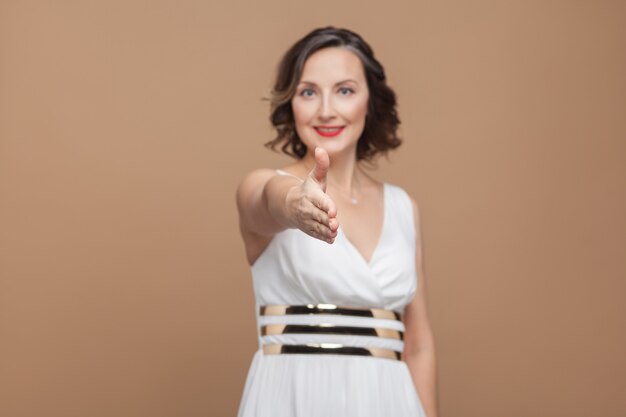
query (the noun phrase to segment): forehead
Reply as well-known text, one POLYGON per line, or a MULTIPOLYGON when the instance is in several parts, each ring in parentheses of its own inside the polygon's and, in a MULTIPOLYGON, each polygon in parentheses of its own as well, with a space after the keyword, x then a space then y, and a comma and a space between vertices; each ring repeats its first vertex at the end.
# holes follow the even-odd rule
POLYGON ((353 79, 359 82, 365 82, 365 76, 362 63, 359 57, 353 52, 345 48, 337 47, 329 47, 317 51, 308 57, 304 65, 301 77, 301 81, 306 81, 318 84, 332 83, 340 80, 353 79))

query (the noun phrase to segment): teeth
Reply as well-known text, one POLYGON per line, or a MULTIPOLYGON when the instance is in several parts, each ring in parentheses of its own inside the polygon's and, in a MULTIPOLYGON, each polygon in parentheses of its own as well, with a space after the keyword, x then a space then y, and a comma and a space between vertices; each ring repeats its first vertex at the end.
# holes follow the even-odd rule
POLYGON ((325 132, 333 132, 338 130, 342 128, 316 128, 320 131, 325 132))

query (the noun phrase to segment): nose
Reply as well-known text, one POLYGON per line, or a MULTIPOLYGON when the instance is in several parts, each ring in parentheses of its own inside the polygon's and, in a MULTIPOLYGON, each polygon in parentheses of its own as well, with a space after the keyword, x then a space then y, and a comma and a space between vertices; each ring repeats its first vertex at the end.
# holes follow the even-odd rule
POLYGON ((319 110, 319 117, 322 119, 330 119, 335 116, 335 112, 332 101, 332 96, 329 94, 323 94, 322 97, 319 110))

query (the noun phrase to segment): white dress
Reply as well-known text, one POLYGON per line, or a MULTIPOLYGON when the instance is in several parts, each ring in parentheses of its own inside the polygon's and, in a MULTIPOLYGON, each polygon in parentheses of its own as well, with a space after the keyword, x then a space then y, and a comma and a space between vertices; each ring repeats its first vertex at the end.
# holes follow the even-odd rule
POLYGON ((346 307, 387 309, 401 314, 417 292, 415 256, 416 244, 412 202, 405 191, 396 185, 384 182, 384 213, 383 230, 369 263, 346 237, 340 227, 334 243, 329 244, 309 236, 297 229, 287 229, 275 235, 268 246, 251 267, 256 306, 257 329, 259 348, 254 354, 245 384, 237 417, 424 417, 425 413, 405 361, 381 357, 338 354, 265 354, 262 346, 271 344, 300 345, 312 343, 337 343, 345 346, 390 349, 399 352, 403 351, 403 341, 384 337, 336 334, 261 334, 261 326, 272 324, 330 324, 348 326, 384 328, 405 331, 402 321, 369 317, 355 317, 332 314, 304 314, 269 316, 260 314, 260 306, 279 305, 332 304, 346 307))

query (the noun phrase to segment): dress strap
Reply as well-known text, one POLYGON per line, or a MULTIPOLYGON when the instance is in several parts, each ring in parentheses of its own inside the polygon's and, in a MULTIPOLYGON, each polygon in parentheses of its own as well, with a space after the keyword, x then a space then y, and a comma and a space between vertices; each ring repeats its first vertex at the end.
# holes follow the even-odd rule
POLYGON ((277 169, 275 170, 278 175, 286 176, 290 176, 298 179, 303 182, 305 181, 302 179, 292 174, 280 169, 277 169))

